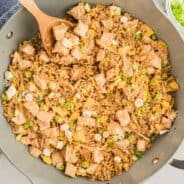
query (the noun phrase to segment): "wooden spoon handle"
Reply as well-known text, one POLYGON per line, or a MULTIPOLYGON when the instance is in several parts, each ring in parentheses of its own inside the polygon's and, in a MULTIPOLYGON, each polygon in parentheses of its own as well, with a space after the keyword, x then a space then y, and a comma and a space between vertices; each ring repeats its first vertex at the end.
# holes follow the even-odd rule
POLYGON ((42 19, 43 21, 44 17, 45 19, 47 15, 44 13, 39 9, 34 1, 35 0, 18 0, 31 14, 35 17, 38 22, 42 19))

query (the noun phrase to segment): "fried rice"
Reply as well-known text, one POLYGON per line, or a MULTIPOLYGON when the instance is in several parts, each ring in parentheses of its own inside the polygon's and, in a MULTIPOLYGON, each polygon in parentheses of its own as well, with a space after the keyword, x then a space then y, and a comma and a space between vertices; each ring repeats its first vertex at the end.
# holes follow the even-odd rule
POLYGON ((80 3, 67 12, 73 17, 71 28, 63 24, 52 27, 55 41, 51 56, 47 54, 39 37, 23 42, 12 55, 10 64, 5 74, 6 88, 2 96, 4 114, 17 140, 28 146, 29 152, 32 156, 41 158, 46 164, 51 165, 62 171, 67 175, 72 177, 81 176, 86 176, 93 180, 109 180, 114 176, 126 171, 138 160, 143 157, 146 150, 150 148, 155 139, 160 135, 167 133, 171 128, 177 113, 173 107, 174 103, 173 93, 177 91, 179 87, 175 79, 171 74, 171 66, 169 62, 167 44, 158 38, 152 28, 125 12, 123 14, 119 6, 92 5, 85 3, 80 3))

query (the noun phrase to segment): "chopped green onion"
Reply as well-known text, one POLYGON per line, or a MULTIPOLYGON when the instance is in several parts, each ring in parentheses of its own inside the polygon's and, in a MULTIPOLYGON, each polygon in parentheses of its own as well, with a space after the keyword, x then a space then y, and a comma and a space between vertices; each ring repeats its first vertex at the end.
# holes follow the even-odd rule
POLYGON ((142 40, 143 35, 142 34, 139 30, 135 35, 135 39, 138 40, 142 40))
POLYGON ((20 141, 23 135, 24 134, 18 134, 16 137, 16 141, 20 141))
POLYGON ((109 140, 108 147, 113 148, 115 147, 115 140, 111 140, 110 142, 109 140))
POLYGON ((133 63, 132 65, 132 69, 135 70, 137 70, 138 66, 137 63, 133 63))
POLYGON ((156 34, 155 33, 151 35, 150 38, 154 41, 158 40, 158 38, 156 34))
POLYGON ((65 168, 64 164, 60 164, 60 163, 56 165, 56 168, 59 170, 63 171, 65 168))
POLYGON ((161 100, 163 97, 162 93, 158 92, 155 97, 156 100, 161 100))
POLYGON ((49 89, 53 91, 57 89, 57 84, 53 82, 49 82, 49 86, 48 84, 49 89))
POLYGON ((8 97, 4 92, 2 95, 2 101, 8 101, 8 97))
POLYGON ((149 137, 151 143, 152 143, 157 139, 158 135, 154 134, 149 137))
POLYGON ((34 126, 34 122, 31 120, 27 120, 25 124, 23 125, 24 129, 26 129, 30 128, 34 126))
POLYGON ((75 108, 75 104, 70 100, 69 100, 65 102, 64 106, 67 110, 71 111, 75 108))
POLYGON ((82 162, 81 166, 85 169, 87 169, 89 166, 89 161, 86 160, 82 162))
POLYGON ((59 115, 55 115, 54 119, 57 123, 61 123, 62 119, 59 115))
POLYGON ((121 15, 121 8, 120 7, 116 7, 114 11, 114 15, 119 16, 121 15))
POLYGON ((134 154, 138 160, 142 158, 143 156, 143 152, 136 150, 134 153, 134 154))
POLYGON ((32 76, 32 72, 28 70, 24 72, 24 76, 27 78, 31 78, 32 76))
POLYGON ((84 8, 88 13, 91 9, 91 7, 89 3, 85 3, 84 6, 84 8))
POLYGON ((65 103, 65 99, 62 97, 59 98, 59 103, 60 105, 64 105, 65 103))
POLYGON ((77 120, 77 119, 73 120, 70 120, 69 123, 69 127, 72 129, 74 126, 77 120))
POLYGON ((132 136, 132 133, 130 132, 125 132, 125 139, 126 139, 130 140, 132 136))

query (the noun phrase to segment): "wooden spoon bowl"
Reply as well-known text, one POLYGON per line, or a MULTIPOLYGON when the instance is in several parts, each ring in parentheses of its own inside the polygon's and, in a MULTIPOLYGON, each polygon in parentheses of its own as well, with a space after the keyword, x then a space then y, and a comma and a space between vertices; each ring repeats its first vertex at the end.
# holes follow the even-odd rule
POLYGON ((52 51, 52 48, 54 44, 54 39, 52 29, 55 26, 63 23, 70 27, 70 26, 74 25, 71 22, 64 19, 62 19, 55 17, 50 16, 46 14, 38 8, 34 0, 19 0, 20 3, 34 16, 38 24, 41 37, 44 47, 48 54, 50 55, 52 51))

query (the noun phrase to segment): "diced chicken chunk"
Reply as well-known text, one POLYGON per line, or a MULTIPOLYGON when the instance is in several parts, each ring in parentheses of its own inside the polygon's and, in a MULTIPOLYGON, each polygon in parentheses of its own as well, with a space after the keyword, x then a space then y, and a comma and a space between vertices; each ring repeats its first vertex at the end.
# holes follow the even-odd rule
MULTIPOLYGON (((51 145, 52 146, 56 147, 58 140, 57 136, 56 135, 52 135, 56 137, 52 138, 46 138, 45 141, 45 146, 43 147, 47 147, 51 145)), ((42 131, 44 131, 43 129, 42 131)), ((58 133, 58 135, 59 135, 59 134, 58 133)), ((51 137, 52 137, 52 136, 51 135, 51 137)))
POLYGON ((79 126, 85 126, 94 127, 96 124, 96 122, 94 118, 88 117, 79 117, 77 123, 79 126))
POLYGON ((78 159, 76 155, 76 150, 75 152, 74 146, 70 145, 67 145, 65 154, 65 158, 66 162, 72 163, 76 163, 78 159))
POLYGON ((170 129, 172 125, 172 120, 168 118, 164 117, 163 116, 161 122, 163 123, 164 127, 170 129))
POLYGON ((95 75, 95 79, 97 84, 100 86, 104 86, 104 85, 106 81, 104 74, 100 73, 102 74, 99 74, 95 75))
POLYGON ((88 25, 84 24, 83 22, 79 21, 77 25, 74 29, 74 33, 79 36, 84 37, 86 34, 88 30, 88 25))
POLYGON ((31 141, 29 137, 27 136, 23 136, 20 140, 20 142, 24 144, 25 145, 30 145, 31 143, 31 141))
POLYGON ((53 49, 53 53, 57 53, 61 54, 65 56, 69 54, 69 49, 64 46, 62 42, 63 41, 57 41, 55 44, 54 48, 53 49))
POLYGON ((44 51, 43 51, 40 53, 39 60, 44 62, 47 63, 51 60, 50 59, 46 52, 44 51))
POLYGON ((105 55, 105 50, 101 49, 100 49, 97 54, 96 59, 98 61, 102 61, 104 59, 105 55))
POLYGON ((39 119, 41 122, 45 122, 46 124, 50 124, 50 123, 54 116, 54 113, 53 112, 41 111, 37 114, 38 121, 39 119))
POLYGON ((22 48, 22 52, 27 55, 32 56, 30 55, 34 55, 35 51, 34 47, 32 45, 28 44, 26 45, 22 48))
POLYGON ((16 64, 20 62, 19 61, 21 60, 21 55, 17 52, 16 51, 13 55, 12 60, 12 64, 16 64))
POLYGON ((98 164, 102 162, 104 159, 104 157, 101 151, 99 150, 95 150, 93 154, 94 162, 98 164))
POLYGON ((78 47, 76 47, 72 49, 71 53, 74 58, 78 60, 80 60, 82 58, 82 54, 80 48, 78 47))
POLYGON ((177 112, 173 110, 172 111, 167 113, 167 117, 171 120, 173 121, 176 117, 177 116, 177 112))
POLYGON ((104 32, 101 37, 99 41, 100 46, 104 47, 102 48, 107 48, 108 47, 112 44, 114 37, 113 33, 105 32, 104 32))
POLYGON ((144 152, 146 149, 146 141, 142 140, 138 140, 137 143, 137 149, 140 151, 144 152))
POLYGON ((120 110, 116 112, 116 116, 118 120, 122 126, 127 126, 129 124, 130 120, 130 116, 127 109, 123 109, 125 110, 120 110))
POLYGON ((23 70, 28 68, 31 67, 32 63, 31 61, 27 60, 25 60, 21 59, 18 63, 19 69, 23 70))
POLYGON ((57 127, 52 127, 54 128, 49 128, 41 131, 41 134, 49 138, 52 138, 60 136, 59 135, 59 128, 57 127))
POLYGON ((33 78, 34 82, 37 86, 43 90, 46 90, 48 88, 47 83, 47 82, 44 78, 37 76, 39 75, 34 75, 33 78))
POLYGON ((104 19, 106 20, 102 20, 102 25, 107 29, 111 29, 113 26, 113 19, 104 19))
POLYGON ((117 135, 124 136, 124 132, 119 124, 115 122, 110 122, 108 125, 107 130, 109 133, 109 134, 113 135, 117 135))
POLYGON ((61 25, 54 26, 53 29, 54 36, 57 41, 59 41, 63 39, 65 35, 66 31, 67 33, 68 28, 69 27, 64 24, 59 24, 61 25))
POLYGON ((124 59, 123 62, 124 63, 123 67, 123 71, 127 76, 132 77, 133 75, 132 63, 131 63, 130 59, 125 56, 123 59, 124 59))
POLYGON ((125 151, 130 144, 130 142, 126 139, 124 140, 122 140, 115 143, 117 144, 115 144, 117 148, 121 150, 121 151, 125 151))
POLYGON ((16 125, 15 123, 15 125, 11 127, 12 132, 15 134, 24 134, 28 131, 24 129, 21 125, 16 125))
POLYGON ((19 112, 16 116, 11 119, 12 121, 13 122, 17 125, 23 125, 26 121, 26 119, 23 113, 19 112))
POLYGON ((29 152, 32 156, 37 158, 38 157, 41 155, 42 151, 35 147, 31 146, 30 148, 29 146, 29 152))
POLYGON ((75 19, 79 20, 85 13, 84 3, 83 5, 83 3, 79 3, 78 6, 76 6, 69 11, 68 10, 68 14, 72 15, 75 19))
POLYGON ((70 163, 67 163, 66 165, 65 174, 71 177, 75 177, 76 171, 77 171, 77 167, 70 163))
POLYGON ((150 62, 151 66, 152 66, 158 69, 161 69, 161 59, 157 54, 153 54, 153 57, 151 61, 150 62))
POLYGON ((86 171, 87 173, 92 175, 93 174, 94 174, 98 166, 98 164, 91 164, 87 169, 86 171))
POLYGON ((36 116, 39 111, 39 107, 37 103, 35 101, 32 101, 24 103, 24 107, 34 116, 36 116))
POLYGON ((61 152, 56 151, 52 153, 51 157, 53 165, 57 165, 59 163, 63 163, 63 158, 61 152))

